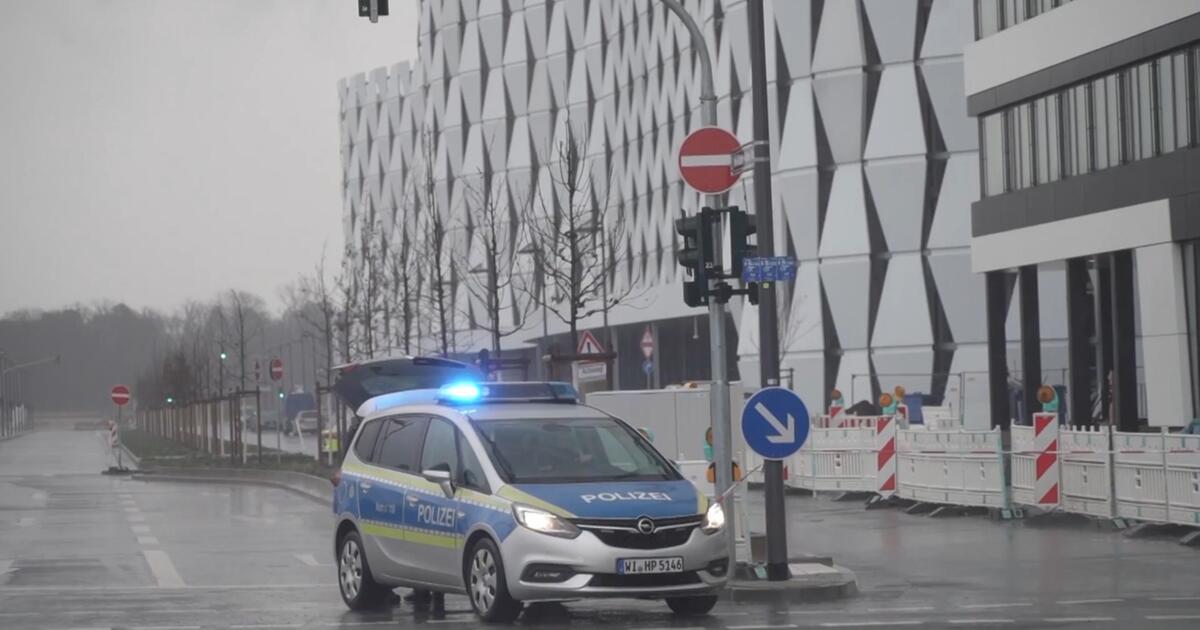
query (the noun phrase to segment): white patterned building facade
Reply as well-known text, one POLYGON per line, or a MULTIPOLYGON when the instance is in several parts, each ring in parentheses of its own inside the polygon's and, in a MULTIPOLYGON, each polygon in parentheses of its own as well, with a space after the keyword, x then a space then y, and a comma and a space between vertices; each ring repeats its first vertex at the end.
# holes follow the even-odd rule
MULTIPOLYGON (((965 408, 986 423, 987 400, 983 278, 970 272, 970 206, 979 196, 978 128, 966 111, 961 53, 974 36, 973 2, 966 0, 767 0, 765 33, 768 65, 776 250, 799 259, 798 278, 783 290, 780 342, 785 379, 812 404, 822 405, 834 386, 856 401, 898 385, 965 408)), ((608 313, 609 337, 618 353, 618 386, 632 388, 707 378, 707 325, 704 311, 682 304, 683 269, 675 262, 674 219, 698 209, 703 199, 680 180, 675 153, 687 133, 699 126, 700 67, 684 26, 653 0, 421 0, 418 59, 347 78, 340 83, 345 231, 352 246, 358 220, 375 215, 417 231, 422 223, 406 192, 421 155, 431 156, 439 200, 454 225, 472 225, 467 178, 486 177, 512 199, 549 186, 555 142, 574 127, 585 131, 592 189, 621 212, 627 229, 611 251, 622 262, 612 280, 614 292, 633 286, 635 298, 608 313), (649 324, 658 342, 652 379, 644 376, 638 342, 649 324)), ((684 4, 701 25, 713 55, 720 125, 749 143, 752 120, 746 3, 741 0, 688 0, 684 4)), ((736 299, 729 304, 730 365, 750 385, 758 382, 757 309, 736 299)), ((505 338, 505 346, 540 353, 565 326, 534 311, 522 332, 505 338)), ((472 298, 455 285, 459 352, 486 347, 486 335, 472 335, 472 298)), ((754 211, 751 177, 730 191, 730 203, 754 211)), ((581 327, 598 330, 603 322, 595 315, 581 327)), ((468 247, 469 235, 450 239, 458 248, 468 247)), ((1055 338, 1052 324, 1043 328, 1045 339, 1055 338)))

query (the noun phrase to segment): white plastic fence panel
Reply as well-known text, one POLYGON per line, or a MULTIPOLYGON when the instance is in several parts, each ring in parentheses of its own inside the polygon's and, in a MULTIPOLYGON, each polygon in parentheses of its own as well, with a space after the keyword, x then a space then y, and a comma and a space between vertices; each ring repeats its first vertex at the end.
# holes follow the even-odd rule
POLYGON ((1014 425, 1011 428, 1011 482, 1012 500, 1017 503, 1029 505, 1034 502, 1033 496, 1036 477, 1034 447, 1034 430, 1032 426, 1014 425))
POLYGON ((1113 432, 1114 462, 1114 492, 1117 516, 1150 521, 1167 522, 1167 500, 1165 443, 1164 436, 1159 434, 1127 433, 1113 432))
POLYGON ((1061 456, 1060 460, 1062 480, 1061 491, 1061 506, 1064 511, 1104 518, 1115 516, 1111 480, 1110 427, 1074 428, 1062 427, 1059 434, 1061 456))
POLYGON ((831 428, 827 429, 813 429, 803 449, 791 460, 795 462, 792 472, 796 487, 819 491, 874 491, 876 478, 874 440, 875 430, 871 428, 860 428, 842 429, 831 428))
POLYGON ((1167 478, 1168 520, 1173 523, 1200 527, 1200 435, 1169 435, 1164 437, 1167 465, 1167 478))
POLYGON ((994 507, 1004 507, 1006 494, 1000 452, 1000 434, 998 430, 986 431, 935 431, 915 429, 898 431, 898 495, 911 500, 952 505, 994 507))

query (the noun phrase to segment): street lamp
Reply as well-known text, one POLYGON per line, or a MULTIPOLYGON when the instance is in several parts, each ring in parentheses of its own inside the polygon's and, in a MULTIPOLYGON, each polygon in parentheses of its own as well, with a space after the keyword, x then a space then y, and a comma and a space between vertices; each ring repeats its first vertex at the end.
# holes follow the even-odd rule
POLYGON ((219 360, 219 392, 218 397, 223 397, 224 393, 224 362, 227 358, 227 353, 222 349, 221 349, 218 356, 219 360))

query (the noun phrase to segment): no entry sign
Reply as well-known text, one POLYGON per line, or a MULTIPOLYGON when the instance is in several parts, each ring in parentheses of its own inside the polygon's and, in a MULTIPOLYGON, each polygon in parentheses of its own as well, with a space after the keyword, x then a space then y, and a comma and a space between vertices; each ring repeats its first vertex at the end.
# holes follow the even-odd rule
POLYGON ((283 380, 284 372, 284 365, 282 360, 278 358, 273 358, 270 363, 270 376, 272 380, 277 381, 283 380))
POLYGON ((640 341, 640 347, 645 359, 649 360, 653 356, 655 349, 655 342, 653 332, 650 326, 646 326, 640 341))
POLYGON ((113 387, 111 391, 111 398, 114 403, 119 406, 124 406, 130 401, 130 391, 127 386, 119 384, 113 387))
POLYGON ((741 153, 741 144, 733 134, 723 129, 715 127, 704 127, 692 132, 684 141, 679 150, 679 166, 682 177, 690 186, 700 192, 708 194, 720 194, 732 188, 740 178, 740 172, 735 169, 735 156, 741 153))

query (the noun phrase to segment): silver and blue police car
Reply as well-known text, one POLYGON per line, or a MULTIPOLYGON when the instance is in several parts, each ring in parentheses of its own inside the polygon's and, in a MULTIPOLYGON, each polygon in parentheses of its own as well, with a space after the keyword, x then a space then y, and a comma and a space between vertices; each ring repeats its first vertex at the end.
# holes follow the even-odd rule
POLYGON ((573 387, 562 383, 489 383, 465 380, 436 387, 394 392, 366 400, 357 411, 362 420, 347 450, 336 483, 333 507, 337 522, 334 540, 340 591, 347 606, 357 610, 380 604, 392 588, 401 586, 467 595, 478 615, 485 621, 511 621, 520 614, 524 602, 570 600, 594 597, 662 598, 676 614, 697 615, 711 611, 729 570, 722 506, 712 503, 638 432, 623 421, 579 403, 573 387))

